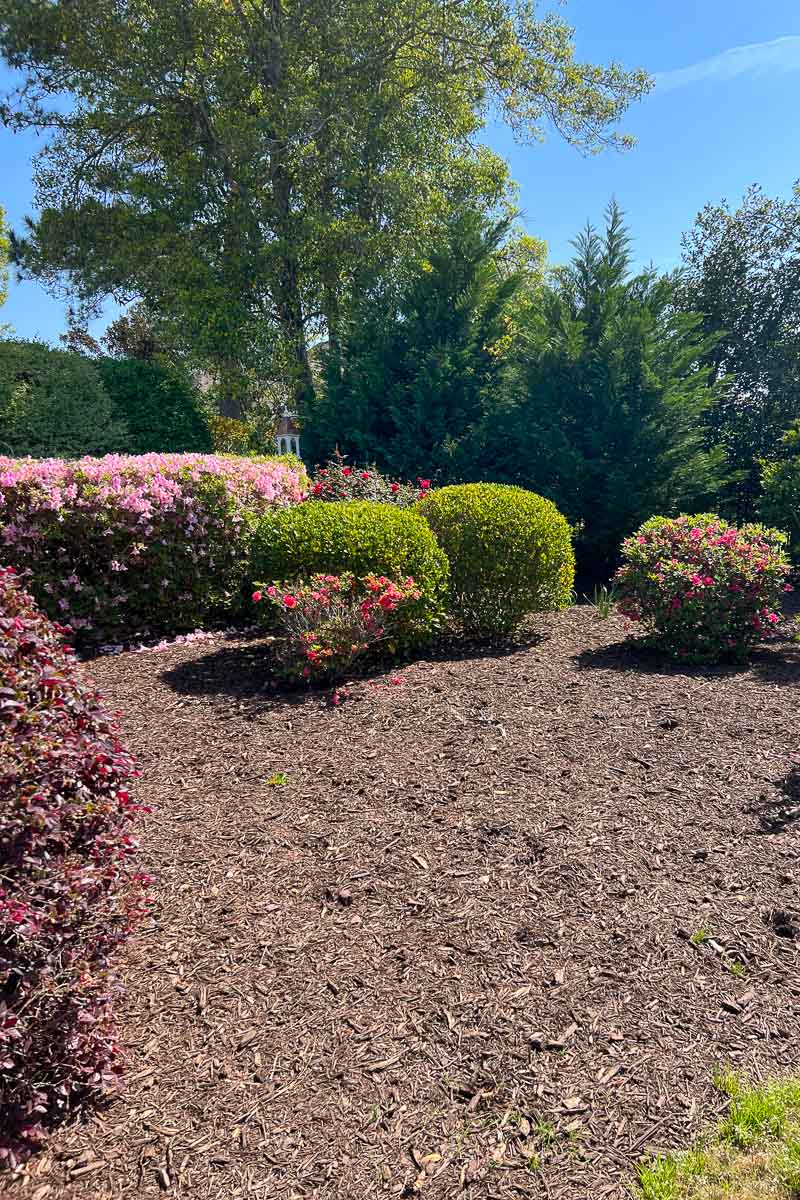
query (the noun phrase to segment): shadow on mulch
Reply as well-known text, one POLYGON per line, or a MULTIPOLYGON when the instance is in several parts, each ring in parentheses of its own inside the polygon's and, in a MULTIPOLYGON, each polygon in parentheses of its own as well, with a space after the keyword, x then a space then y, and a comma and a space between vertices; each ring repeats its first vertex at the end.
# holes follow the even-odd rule
POLYGON ((594 649, 586 650, 572 658, 579 669, 592 670, 610 670, 664 676, 732 677, 752 670, 752 663, 732 663, 713 666, 683 663, 670 659, 657 650, 632 640, 617 642, 594 649))
POLYGON ((794 768, 785 777, 774 782, 774 792, 760 794, 758 800, 745 810, 757 816, 759 823, 759 833, 776 834, 781 833, 795 826, 800 826, 800 768, 794 768))
MULTIPOLYGON (((280 705, 297 706, 327 698, 333 689, 332 685, 309 687, 300 686, 294 687, 276 684, 272 671, 269 646, 262 641, 255 641, 245 645, 227 646, 196 659, 189 659, 161 673, 160 678, 174 691, 180 694, 200 697, 226 696, 241 700, 254 700, 267 706, 280 705)), ((539 633, 526 633, 520 637, 479 641, 453 636, 446 637, 427 647, 420 656, 368 664, 348 676, 347 683, 366 680, 401 671, 417 662, 432 661, 466 661, 503 658, 526 652, 545 640, 539 633)))

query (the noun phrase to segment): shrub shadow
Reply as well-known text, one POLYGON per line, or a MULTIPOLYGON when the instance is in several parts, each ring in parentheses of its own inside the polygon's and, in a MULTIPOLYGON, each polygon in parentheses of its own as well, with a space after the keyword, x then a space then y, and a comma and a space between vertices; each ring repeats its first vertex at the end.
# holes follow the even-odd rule
MULTIPOLYGON (((160 677, 175 693, 191 697, 213 699, 222 697, 241 702, 250 702, 260 709, 317 703, 330 697, 335 684, 291 686, 276 680, 270 642, 259 636, 244 644, 222 647, 202 656, 184 661, 161 672, 160 677)), ((513 638, 478 640, 450 634, 423 648, 418 654, 393 658, 390 662, 374 660, 349 673, 343 685, 376 678, 399 671, 418 662, 451 662, 506 657, 524 653, 544 640, 540 634, 526 631, 513 638)))
POLYGON ((752 663, 728 663, 716 665, 684 663, 671 659, 662 652, 649 646, 634 638, 613 643, 575 655, 572 660, 580 670, 607 670, 664 676, 729 677, 745 673, 752 669, 752 663))
POLYGON ((774 791, 761 794, 757 801, 747 807, 746 811, 756 816, 759 823, 759 833, 768 834, 781 833, 795 826, 800 826, 800 767, 792 769, 785 777, 774 782, 774 791))

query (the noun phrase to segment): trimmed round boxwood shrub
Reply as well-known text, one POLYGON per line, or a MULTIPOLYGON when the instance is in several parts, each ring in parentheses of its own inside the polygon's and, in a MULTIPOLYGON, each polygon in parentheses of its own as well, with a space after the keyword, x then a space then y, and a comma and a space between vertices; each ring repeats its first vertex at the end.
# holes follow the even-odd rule
POLYGON ((792 591, 785 579, 790 569, 785 553, 786 535, 761 525, 731 526, 712 513, 674 517, 653 517, 623 543, 623 563, 615 577, 620 612, 630 619, 642 623, 650 643, 681 661, 709 663, 726 659, 743 660, 753 645, 773 632, 781 619, 778 610, 782 591, 792 591))
POLYGON ((137 868, 131 826, 140 810, 128 790, 136 774, 133 760, 119 739, 117 724, 83 676, 71 650, 63 644, 64 629, 41 614, 9 568, 0 568, 0 953, 0 1160, 12 1166, 38 1145, 48 1124, 64 1115, 78 1099, 111 1091, 118 1084, 121 1068, 113 1010, 119 986, 115 965, 117 953, 146 910, 148 877, 137 868))
POLYGON ((251 578, 266 583, 286 583, 318 574, 347 572, 359 577, 373 574, 401 581, 411 576, 421 596, 404 609, 398 628, 398 644, 414 644, 436 629, 445 609, 449 564, 426 522, 418 513, 387 504, 364 501, 344 501, 333 505, 311 501, 267 515, 259 524, 252 543, 251 578))
POLYGON ((112 403, 116 417, 127 425, 130 436, 128 449, 132 454, 180 452, 211 452, 213 448, 211 432, 199 406, 197 395, 187 379, 174 369, 158 363, 131 358, 100 358, 93 363, 112 403))
POLYGON ((151 455, 74 460, 0 459, 0 526, 5 560, 24 574, 38 603, 50 616, 72 627, 82 642, 121 642, 137 637, 183 632, 242 611, 252 523, 273 508, 298 502, 304 495, 305 475, 279 462, 207 455, 151 455))
POLYGON ((519 487, 488 483, 449 486, 433 492, 417 505, 450 561, 450 602, 453 615, 466 633, 479 636, 504 635, 514 630, 529 613, 560 609, 570 602, 574 573, 574 556, 569 523, 551 501, 519 487))

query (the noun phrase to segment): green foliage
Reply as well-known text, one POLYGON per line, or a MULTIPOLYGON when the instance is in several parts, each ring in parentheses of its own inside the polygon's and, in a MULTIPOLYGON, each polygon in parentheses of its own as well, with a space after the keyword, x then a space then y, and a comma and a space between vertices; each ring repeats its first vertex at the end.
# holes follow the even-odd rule
POLYGON ((321 329, 333 340, 348 308, 377 277, 389 278, 418 247, 459 197, 492 206, 508 198, 506 163, 478 142, 487 112, 502 114, 521 141, 537 141, 547 123, 586 148, 630 144, 614 127, 627 107, 651 86, 644 72, 577 62, 570 25, 553 13, 538 17, 533 3, 475 0, 444 6, 429 0, 345 0, 336 6, 287 0, 265 14, 260 4, 211 0, 55 0, 51 3, 5 0, 0 21, 0 51, 23 81, 2 112, 11 127, 45 129, 48 139, 36 167, 36 205, 41 215, 14 251, 21 266, 57 287, 64 272, 77 298, 90 302, 107 293, 126 300, 135 295, 205 361, 229 376, 254 366, 262 377, 289 374, 296 405, 314 389, 308 348, 321 329))
POLYGON ((683 267, 676 299, 682 310, 700 312, 709 342, 702 361, 710 369, 709 382, 718 384, 710 418, 713 438, 722 446, 734 477, 727 498, 738 520, 752 519, 759 492, 758 460, 772 455, 777 440, 800 409, 800 185, 796 185, 790 200, 770 199, 757 186, 748 189, 739 208, 732 212, 726 203, 706 206, 698 216, 694 228, 683 238, 683 267))
POLYGON ((131 358, 100 358, 94 363, 112 403, 116 417, 127 424, 130 434, 130 451, 137 454, 152 452, 206 452, 212 449, 211 435, 201 412, 196 394, 185 378, 175 370, 157 362, 131 358))
POLYGON ((580 531, 577 543, 579 569, 590 581, 607 577, 616 563, 620 540, 654 511, 672 512, 704 506, 720 486, 722 454, 706 449, 704 421, 715 394, 708 386, 708 369, 700 366, 708 345, 700 330, 700 317, 673 311, 673 281, 650 272, 632 276, 628 233, 618 206, 611 204, 602 236, 590 227, 575 241, 576 253, 571 265, 556 272, 529 320, 510 371, 505 396, 487 416, 480 462, 483 476, 529 486, 551 498, 580 531))
POLYGON ((51 349, 42 343, 0 339, 0 452, 16 456, 76 458, 88 454, 96 455, 128 449, 129 433, 126 422, 119 417, 93 363, 83 355, 51 349))
POLYGON ((570 602, 574 571, 570 526, 552 502, 522 488, 484 483, 448 487, 432 492, 417 508, 425 516, 450 563, 450 594, 452 610, 465 632, 481 635, 502 634, 512 631, 529 613, 563 608, 570 602))
POLYGON ((792 550, 795 556, 800 555, 800 422, 795 422, 784 436, 778 448, 781 457, 775 461, 762 463, 762 494, 759 506, 759 514, 762 520, 783 530, 789 535, 792 550))
POLYGON ((403 610, 400 641, 409 643, 421 640, 435 628, 443 613, 447 590, 448 568, 447 560, 425 520, 416 512, 369 501, 348 501, 332 504, 311 501, 285 510, 268 514, 258 525, 254 535, 250 573, 251 578, 277 582, 303 578, 316 574, 349 572, 359 577, 374 573, 397 581, 412 577, 421 594, 419 599, 403 610))
POLYGON ((518 270, 505 270, 504 244, 509 228, 507 222, 491 222, 471 209, 454 212, 398 293, 386 288, 370 293, 355 315, 344 337, 327 355, 324 391, 304 414, 304 438, 313 461, 325 461, 337 448, 357 462, 373 462, 393 476, 413 477, 423 470, 445 480, 462 479, 471 454, 470 436, 498 388, 503 366, 511 305, 523 278, 518 270))

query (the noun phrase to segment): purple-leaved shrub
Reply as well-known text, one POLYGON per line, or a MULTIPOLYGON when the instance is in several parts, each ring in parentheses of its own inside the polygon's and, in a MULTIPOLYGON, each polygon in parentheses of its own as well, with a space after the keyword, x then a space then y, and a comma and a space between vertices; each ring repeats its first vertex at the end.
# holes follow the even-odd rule
POLYGON ((141 810, 128 790, 137 773, 133 760, 120 741, 116 724, 84 677, 71 649, 64 644, 65 629, 39 612, 11 569, 0 568, 0 1011, 0 1162, 13 1167, 41 1142, 47 1126, 67 1113, 78 1098, 106 1093, 119 1086, 122 1056, 115 1037, 114 1000, 120 988, 115 968, 116 953, 146 911, 148 876, 138 868, 131 826, 141 810))

